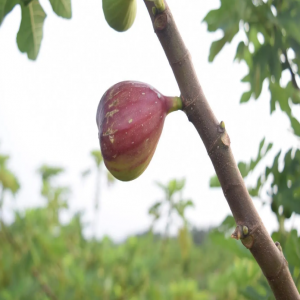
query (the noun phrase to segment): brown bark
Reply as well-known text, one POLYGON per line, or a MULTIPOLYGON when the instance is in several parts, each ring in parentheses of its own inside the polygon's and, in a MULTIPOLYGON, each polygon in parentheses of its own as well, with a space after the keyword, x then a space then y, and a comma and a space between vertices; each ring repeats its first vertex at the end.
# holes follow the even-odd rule
POLYGON ((213 113, 207 101, 197 78, 188 50, 187 50, 178 30, 170 10, 167 4, 164 12, 154 15, 152 11, 154 5, 151 1, 144 0, 150 16, 156 34, 164 50, 174 74, 181 92, 181 97, 183 101, 184 110, 190 122, 192 122, 199 134, 206 148, 222 187, 225 196, 238 226, 237 228, 242 239, 243 244, 249 249, 261 268, 270 285, 276 298, 282 300, 293 300, 300 299, 299 294, 289 271, 287 262, 284 257, 282 252, 278 249, 265 228, 253 204, 233 156, 230 146, 230 140, 225 128, 224 123, 219 123, 213 113))

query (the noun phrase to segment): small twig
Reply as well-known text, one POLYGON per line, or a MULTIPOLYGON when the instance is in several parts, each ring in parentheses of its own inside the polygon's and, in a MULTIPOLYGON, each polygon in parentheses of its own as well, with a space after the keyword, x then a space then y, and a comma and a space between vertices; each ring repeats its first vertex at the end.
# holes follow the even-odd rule
POLYGON ((299 86, 298 85, 296 80, 296 76, 293 70, 292 69, 291 65, 288 58, 287 52, 285 49, 283 52, 287 65, 291 75, 291 79, 294 87, 298 90, 300 90, 299 86))

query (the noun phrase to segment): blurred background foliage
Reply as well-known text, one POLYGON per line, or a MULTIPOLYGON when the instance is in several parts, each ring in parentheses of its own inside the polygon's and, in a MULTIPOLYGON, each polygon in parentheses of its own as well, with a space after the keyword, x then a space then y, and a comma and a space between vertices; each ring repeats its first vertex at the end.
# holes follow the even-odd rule
MULTIPOLYGON (((95 299, 214 299, 220 295, 227 295, 225 299, 238 299, 238 290, 261 277, 259 269, 247 251, 238 243, 224 239, 224 234, 235 226, 232 218, 228 218, 220 228, 205 232, 187 230, 187 223, 183 222, 183 226, 179 231, 178 237, 169 237, 167 230, 173 213, 178 213, 185 222, 184 211, 189 200, 175 199, 184 187, 184 181, 171 180, 167 185, 160 185, 164 192, 165 197, 150 208, 149 212, 155 220, 160 219, 159 206, 166 205, 169 210, 166 231, 163 235, 157 235, 151 230, 139 236, 130 237, 121 244, 116 244, 107 237, 101 240, 87 239, 82 234, 83 226, 79 213, 67 224, 62 225, 59 221, 59 211, 67 208, 68 188, 53 183, 53 179, 61 173, 63 169, 44 166, 39 169, 42 185, 41 194, 47 201, 46 206, 15 213, 15 221, 11 224, 5 224, 1 220, 0 242, 0 299, 80 299, 84 298, 95 299)), ((2 202, 6 193, 15 193, 16 188, 14 184, 5 188, 2 179, 2 202)), ((12 176, 18 182, 12 173, 8 171, 7 176, 12 176)))
MULTIPOLYGON (((0 218, 0 299, 10 300, 25 299, 153 299, 254 299, 274 299, 268 286, 257 264, 247 249, 240 242, 229 238, 235 227, 234 217, 228 216, 218 227, 205 230, 194 229, 186 218, 186 209, 193 209, 193 200, 182 198, 185 181, 173 179, 166 184, 157 183, 162 190, 162 199, 149 208, 149 213, 153 218, 153 223, 147 232, 129 237, 123 243, 115 243, 107 236, 100 240, 93 238, 87 238, 82 234, 85 226, 82 221, 80 212, 74 215, 70 222, 61 224, 59 215, 62 210, 66 210, 70 191, 68 187, 59 185, 59 176, 64 169, 44 165, 38 171, 41 178, 41 196, 46 200, 46 205, 20 212, 16 211, 13 223, 7 224, 0 218), (168 230, 173 218, 180 216, 182 223, 177 236, 170 236, 168 230), (161 234, 154 233, 153 224, 161 218, 166 221, 166 230, 161 234), (163 205, 167 214, 167 219, 163 211, 163 205)), ((295 229, 290 232, 280 231, 273 233, 273 239, 281 242, 294 279, 300 289, 300 239, 295 229)), ((5 196, 9 193, 15 194, 19 187, 17 177, 8 169, 9 157, 0 155, 1 159, 5 157, 5 164, 1 165, 0 174, 7 173, 1 178, 1 205, 5 200, 5 196), (12 184, 7 184, 8 180, 2 180, 6 175, 12 184)))
MULTIPOLYGON (((82 234, 86 225, 82 223, 81 212, 76 213, 68 223, 60 223, 60 211, 68 209, 69 188, 58 184, 62 168, 44 165, 38 170, 41 178, 41 195, 46 201, 43 207, 14 212, 14 222, 5 223, 2 214, 3 206, 8 194, 16 195, 20 187, 17 177, 9 167, 9 156, 0 154, 0 300, 43 299, 158 299, 192 300, 209 299, 243 300, 248 299, 263 300, 274 299, 265 279, 250 253, 240 242, 229 238, 235 227, 235 220, 229 215, 218 227, 205 230, 194 228, 186 218, 186 209, 193 209, 193 200, 182 197, 186 180, 170 180, 167 184, 157 183, 162 192, 162 198, 148 209, 153 221, 148 231, 142 234, 129 237, 122 243, 114 243, 108 236, 100 240, 93 238, 88 239, 82 234), (169 228, 174 218, 181 218, 181 225, 176 236, 170 236, 169 228), (165 220, 165 231, 160 234, 154 233, 153 226, 160 219, 165 220)), ((300 98, 299 84, 300 52, 300 0, 221 0, 220 7, 209 12, 203 21, 207 24, 208 31, 223 30, 223 37, 211 45, 209 58, 212 62, 224 46, 235 38, 241 38, 236 51, 235 61, 248 65, 248 72, 241 81, 248 84, 248 89, 241 97, 241 103, 245 104, 252 99, 259 99, 264 85, 269 89, 271 114, 276 110, 282 111, 290 121, 291 129, 295 137, 295 142, 286 153, 280 152, 276 154, 270 166, 264 165, 264 159, 274 145, 263 139, 258 147, 258 154, 247 162, 237 163, 242 175, 245 179, 260 165, 264 171, 258 176, 255 186, 249 186, 249 193, 265 205, 269 205, 278 219, 278 230, 271 235, 273 239, 280 242, 296 286, 300 289, 300 239, 296 230, 286 231, 285 221, 300 213, 300 150, 295 146, 300 136, 299 110, 300 98)), ((22 5, 22 19, 17 38, 18 46, 21 52, 26 52, 30 59, 36 59, 42 38, 42 27, 46 16, 38 0, 0 0, 0 25, 15 5, 22 5)), ((90 176, 106 176, 108 183, 113 183, 113 178, 102 166, 103 161, 100 151, 91 151, 93 165, 81 173, 84 180, 90 176)), ((50 0, 53 9, 60 17, 71 18, 71 0, 50 0)), ((98 179, 95 189, 95 213, 99 209, 100 189, 98 179)), ((210 186, 215 189, 220 187, 217 176, 210 178, 210 186)))

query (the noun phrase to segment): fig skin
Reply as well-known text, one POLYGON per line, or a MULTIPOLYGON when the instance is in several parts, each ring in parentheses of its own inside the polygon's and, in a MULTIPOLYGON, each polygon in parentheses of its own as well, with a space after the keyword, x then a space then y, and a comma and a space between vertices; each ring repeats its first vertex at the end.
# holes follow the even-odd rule
POLYGON ((122 32, 127 30, 131 27, 134 22, 136 16, 137 4, 137 0, 102 0, 102 6, 105 18, 110 27, 114 29, 119 32, 122 32))
POLYGON ((122 181, 129 181, 135 179, 144 172, 152 158, 161 134, 166 115, 171 112, 182 108, 181 98, 177 97, 168 97, 164 96, 151 86, 147 84, 135 81, 125 81, 116 84, 106 91, 100 101, 97 112, 96 120, 99 131, 98 135, 102 154, 104 159, 104 163, 113 176, 122 181))

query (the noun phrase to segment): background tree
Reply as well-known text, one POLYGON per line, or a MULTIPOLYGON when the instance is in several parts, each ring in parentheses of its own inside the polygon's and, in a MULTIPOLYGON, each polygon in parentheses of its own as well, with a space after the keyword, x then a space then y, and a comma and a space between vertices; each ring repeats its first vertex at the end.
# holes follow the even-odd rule
MULTIPOLYGON (((286 231, 284 226, 285 220, 290 218, 294 214, 300 214, 300 150, 296 145, 300 135, 300 123, 293 113, 297 111, 300 101, 299 78, 300 56, 300 30, 298 25, 300 18, 300 1, 248 1, 242 3, 238 1, 226 1, 221 1, 221 8, 209 12, 204 19, 208 26, 209 31, 223 30, 224 36, 219 40, 212 43, 208 60, 213 61, 216 56, 222 49, 225 44, 230 42, 242 30, 245 40, 240 41, 237 48, 235 59, 246 63, 248 67, 248 73, 241 81, 250 84, 250 89, 241 96, 241 104, 249 101, 251 97, 258 100, 263 87, 263 83, 268 84, 270 95, 270 111, 271 115, 278 108, 288 117, 295 136, 295 143, 285 154, 280 152, 274 157, 272 166, 267 168, 257 179, 257 184, 253 187, 249 187, 249 191, 252 196, 260 199, 271 207, 277 218, 279 226, 278 232, 273 232, 273 238, 281 242, 286 258, 294 263, 300 259, 289 256, 297 247, 297 234, 286 231), (281 160, 284 165, 283 169, 279 167, 281 160)), ((249 163, 240 162, 238 165, 243 177, 247 177, 254 169, 272 146, 272 144, 268 144, 264 153, 260 153, 264 146, 264 140, 260 143, 258 157, 249 163)), ((299 279, 298 271, 299 263, 289 266, 293 276, 297 284, 299 279)), ((215 176, 211 181, 211 186, 216 188, 220 184, 215 176)))

